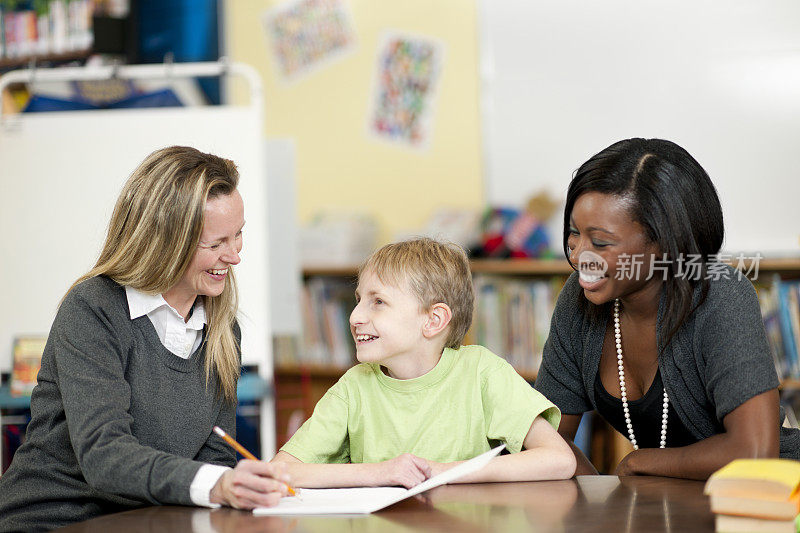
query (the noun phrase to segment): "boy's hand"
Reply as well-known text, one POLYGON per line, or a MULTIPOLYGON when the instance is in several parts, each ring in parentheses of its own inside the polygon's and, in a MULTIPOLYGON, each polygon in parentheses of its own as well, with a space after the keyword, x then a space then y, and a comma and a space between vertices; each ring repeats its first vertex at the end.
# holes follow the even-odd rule
POLYGON ((411 454, 406 453, 389 460, 376 464, 377 469, 376 486, 384 485, 393 486, 400 485, 406 488, 411 488, 431 477, 431 468, 426 460, 411 454))
POLYGON ((446 463, 440 463, 428 460, 427 462, 430 467, 431 471, 430 478, 440 474, 445 471, 457 465, 460 462, 446 463))

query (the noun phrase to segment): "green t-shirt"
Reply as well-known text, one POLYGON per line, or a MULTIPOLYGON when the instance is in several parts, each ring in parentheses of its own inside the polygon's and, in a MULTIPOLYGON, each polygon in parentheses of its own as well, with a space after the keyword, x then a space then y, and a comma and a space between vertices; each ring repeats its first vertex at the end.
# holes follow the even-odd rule
POLYGON ((541 415, 557 430, 561 415, 559 410, 520 376, 507 362, 481 346, 463 346, 457 351, 446 347, 438 364, 424 376, 407 380, 398 380, 385 375, 376 363, 359 364, 349 370, 318 402, 311 417, 281 449, 306 463, 370 463, 388 460, 404 453, 410 453, 435 462, 448 462, 469 459, 500 443, 505 443, 510 452, 518 452, 535 418, 541 415))

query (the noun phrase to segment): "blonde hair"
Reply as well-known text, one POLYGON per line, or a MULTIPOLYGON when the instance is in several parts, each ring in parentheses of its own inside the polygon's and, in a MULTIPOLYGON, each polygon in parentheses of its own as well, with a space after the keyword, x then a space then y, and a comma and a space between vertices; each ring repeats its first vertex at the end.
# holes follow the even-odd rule
POLYGON ((435 303, 445 303, 450 307, 452 314, 449 331, 445 343, 446 347, 458 349, 472 322, 474 299, 474 289, 467 255, 461 247, 452 243, 444 243, 428 238, 419 238, 386 245, 375 252, 359 267, 359 277, 366 271, 374 273, 383 283, 397 286, 405 281, 418 299, 423 310, 429 310, 435 303))
MULTIPOLYGON (((103 248, 94 267, 71 286, 70 290, 83 281, 96 276, 105 275, 120 284, 151 294, 165 293, 181 279, 194 257, 204 224, 204 210, 208 199, 233 193, 237 188, 239 176, 236 166, 232 161, 206 153, 190 147, 173 146, 152 152, 134 171, 125 184, 114 208, 103 248)), ((223 397, 229 401, 236 401, 236 380, 240 371, 238 349, 233 329, 238 305, 238 294, 233 269, 229 269, 227 282, 222 293, 215 297, 204 296, 207 321, 205 371, 207 384, 215 372, 223 397)))

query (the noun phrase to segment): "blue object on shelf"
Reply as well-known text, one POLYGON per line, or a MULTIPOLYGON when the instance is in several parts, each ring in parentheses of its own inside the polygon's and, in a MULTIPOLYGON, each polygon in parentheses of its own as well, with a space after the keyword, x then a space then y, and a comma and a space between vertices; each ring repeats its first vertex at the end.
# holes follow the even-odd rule
POLYGON ((183 105, 182 103, 171 89, 164 89, 157 91, 139 94, 110 104, 107 107, 111 109, 132 108, 172 107, 179 107, 183 105))
POLYGON ((95 106, 86 102, 36 95, 32 95, 25 107, 21 110, 26 113, 37 112, 70 111, 77 111, 99 109, 95 106))
MULTIPOLYGON (((219 28, 218 13, 220 8, 218 0, 140 0, 137 5, 138 9, 139 59, 144 63, 161 63, 169 53, 175 62, 216 61, 219 57, 219 28)), ((211 104, 220 104, 220 84, 218 79, 202 78, 197 80, 211 104)))
MULTIPOLYGON (((237 388, 237 395, 240 402, 251 402, 258 401, 272 393, 272 387, 266 380, 254 373, 250 374, 246 374, 240 377, 237 388)), ((8 384, 0 386, 0 408, 5 409, 30 408, 30 396, 12 396, 10 392, 10 387, 8 384)))
MULTIPOLYGON (((262 399, 272 394, 273 390, 271 384, 255 373, 244 372, 238 380, 237 395, 239 402, 236 417, 236 438, 244 447, 257 455, 261 448, 259 431, 260 417, 255 406, 262 399)), ((260 458, 268 461, 269 457, 261 457, 260 458)))
POLYGON ((239 379, 237 389, 237 396, 240 402, 251 401, 257 401, 271 394, 272 390, 271 384, 257 374, 253 373, 245 373, 239 379))
POLYGON ((8 384, 0 386, 0 408, 7 409, 15 409, 19 408, 24 409, 29 408, 30 404, 30 396, 11 396, 10 387, 8 384))
POLYGON ((116 101, 101 105, 96 105, 80 100, 69 100, 37 95, 33 95, 23 110, 24 113, 35 112, 74 111, 105 109, 141 108, 174 107, 184 106, 172 89, 163 89, 156 91, 138 94, 116 101))

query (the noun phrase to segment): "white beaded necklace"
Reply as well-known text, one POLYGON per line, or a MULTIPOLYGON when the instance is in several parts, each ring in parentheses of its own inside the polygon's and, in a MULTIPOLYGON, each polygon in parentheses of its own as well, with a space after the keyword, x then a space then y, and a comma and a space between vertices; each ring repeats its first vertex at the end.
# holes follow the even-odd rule
MULTIPOLYGON (((618 364, 619 380, 623 410, 629 438, 635 451, 639 449, 634 433, 631 421, 627 399, 623 361, 621 334, 619 314, 620 303, 618 298, 614 300, 614 324, 615 340, 618 364)), ((664 387, 664 392, 662 414, 662 422, 660 438, 660 448, 666 448, 666 441, 668 418, 668 397, 666 387, 664 387)))

